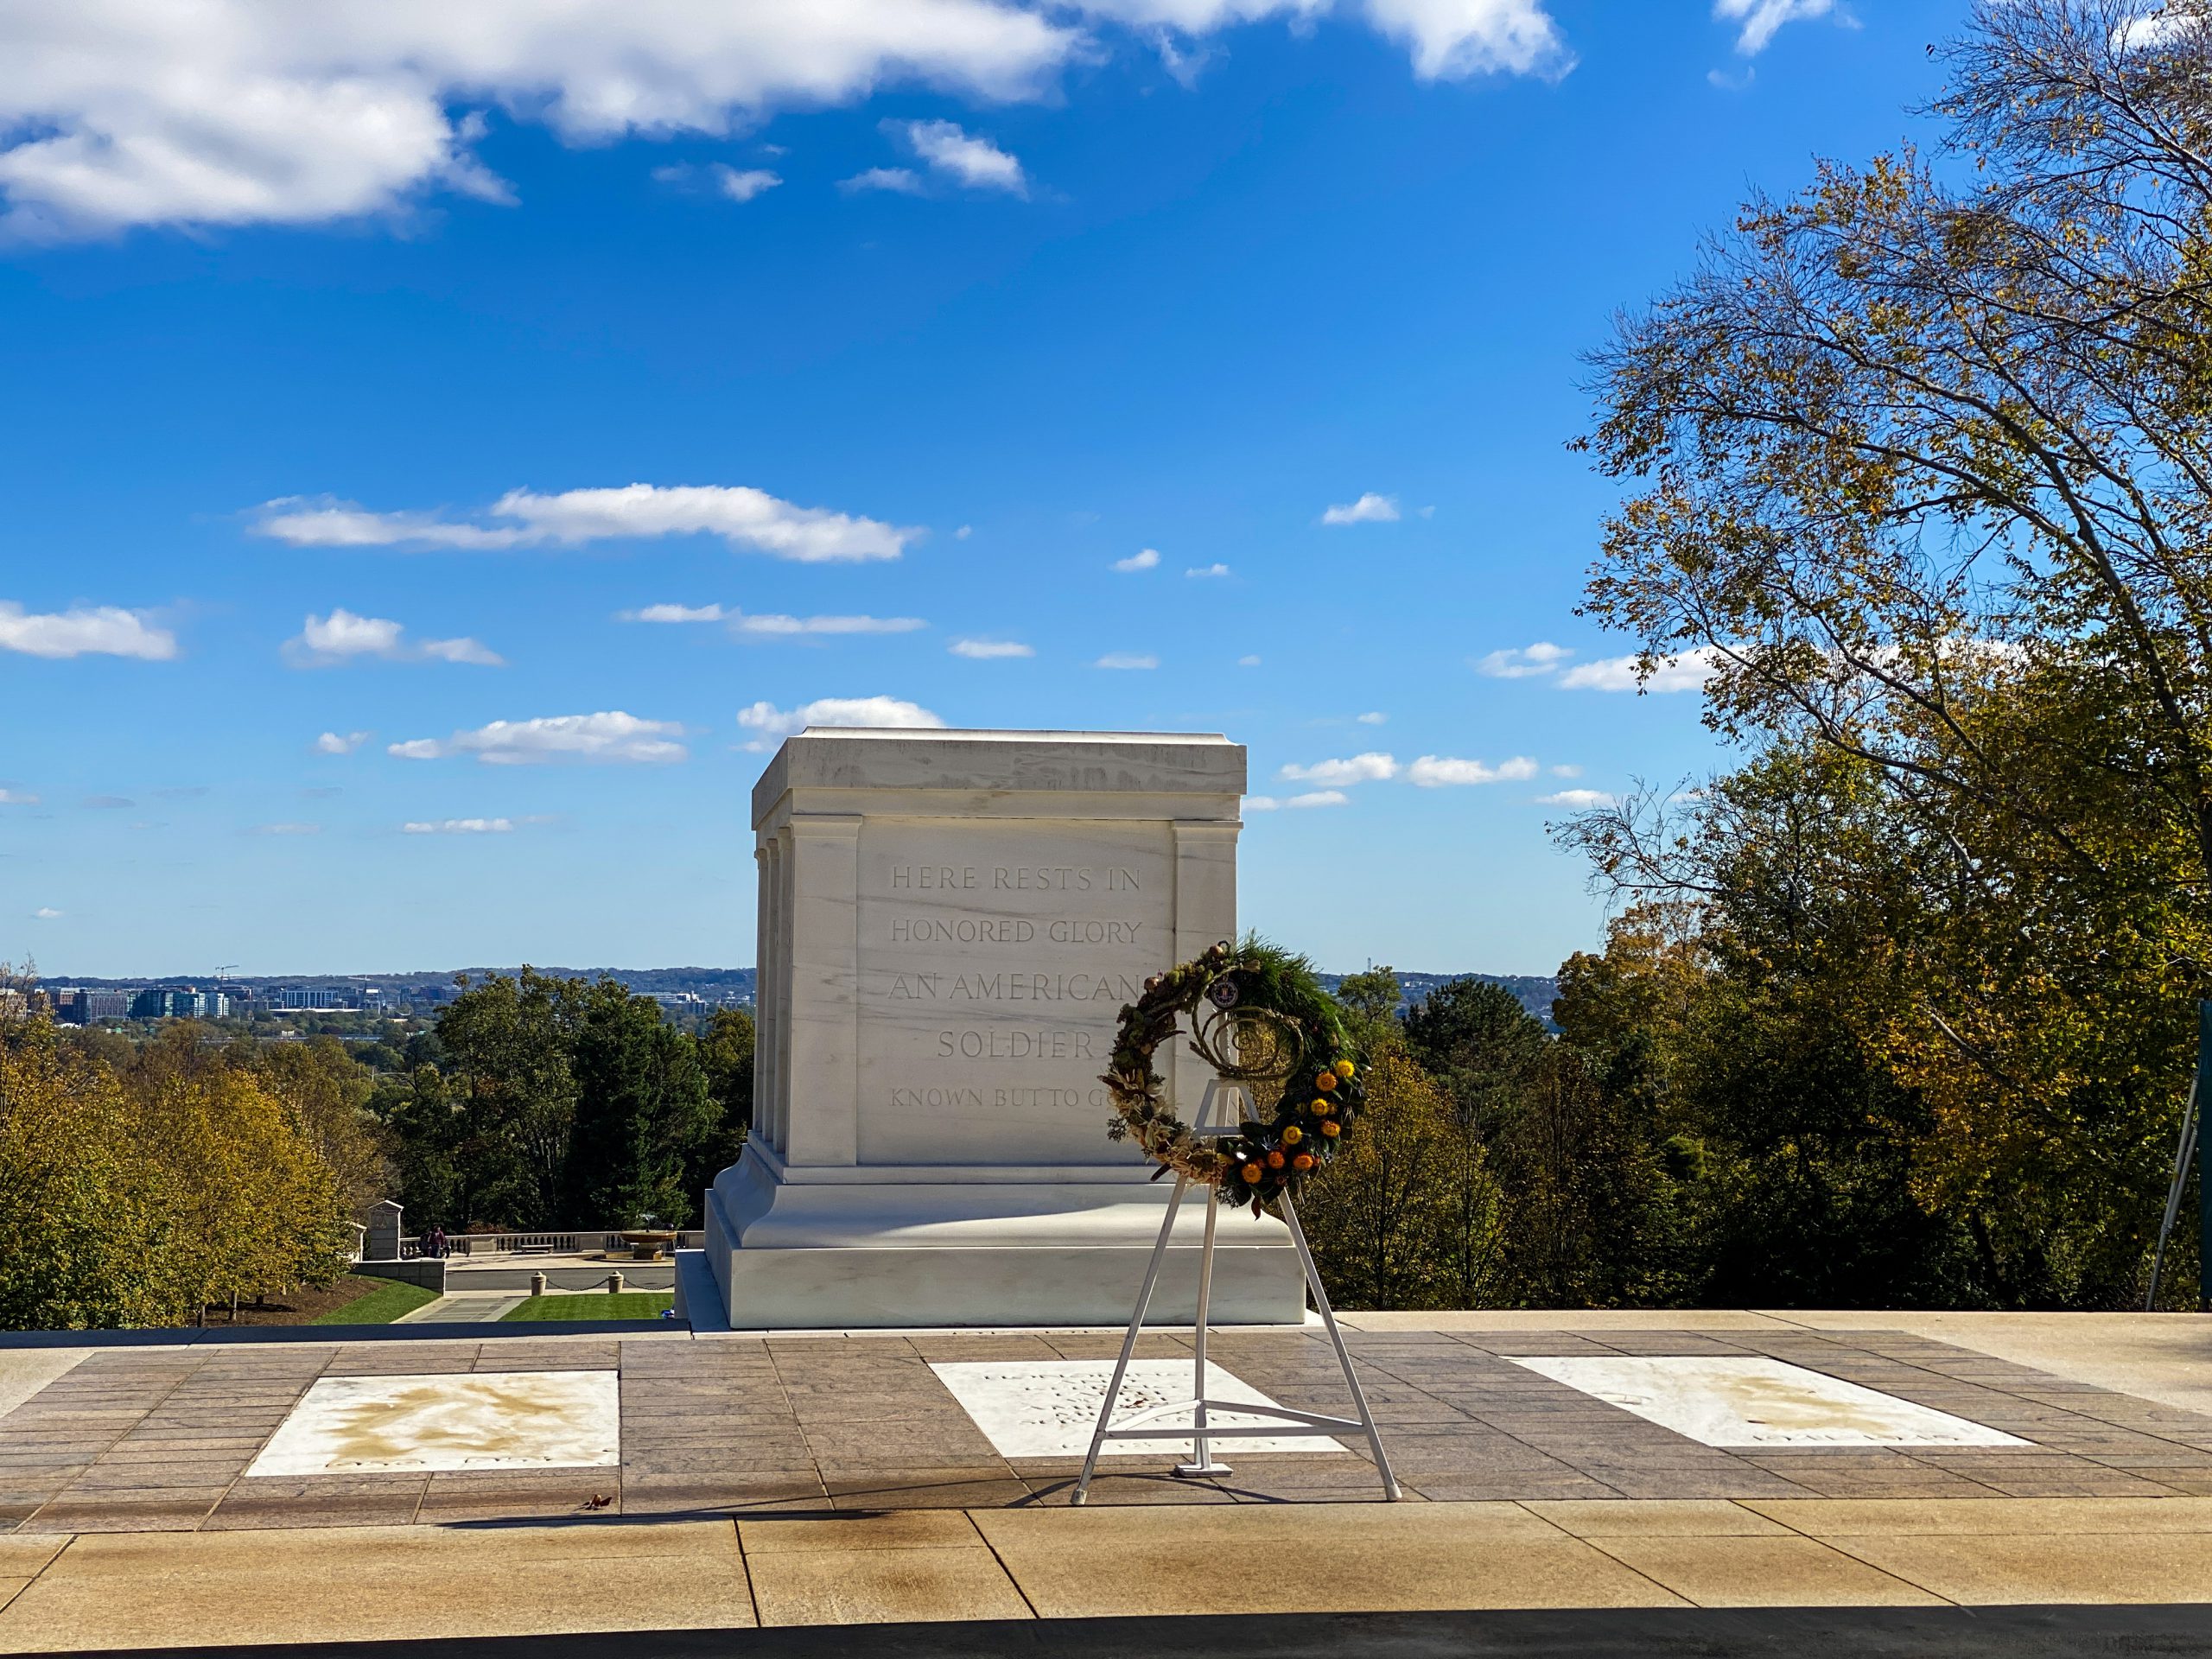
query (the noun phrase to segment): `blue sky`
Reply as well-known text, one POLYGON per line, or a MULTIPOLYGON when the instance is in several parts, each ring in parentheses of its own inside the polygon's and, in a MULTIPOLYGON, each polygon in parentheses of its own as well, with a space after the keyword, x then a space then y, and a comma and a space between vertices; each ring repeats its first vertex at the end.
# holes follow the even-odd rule
POLYGON ((1630 647, 1572 614, 1612 490, 1565 447, 1587 419, 1576 355, 1686 266, 1750 188, 1794 188, 1819 154, 1857 160, 1908 135, 1963 5, 1895 0, 1351 0, 1333 9, 1243 0, 1140 0, 1043 11, 982 0, 436 5, 405 0, 276 10, 230 0, 186 11, 146 0, 27 0, 0 20, 0 952, 68 974, 391 971, 487 962, 748 965, 753 951, 748 790, 776 736, 807 715, 1008 727, 1222 730, 1250 746, 1254 796, 1242 849, 1244 918, 1324 964, 1541 973, 1602 937, 1603 909, 1544 830, 1575 798, 1715 766, 1694 688, 1637 697, 1608 662, 1630 647))

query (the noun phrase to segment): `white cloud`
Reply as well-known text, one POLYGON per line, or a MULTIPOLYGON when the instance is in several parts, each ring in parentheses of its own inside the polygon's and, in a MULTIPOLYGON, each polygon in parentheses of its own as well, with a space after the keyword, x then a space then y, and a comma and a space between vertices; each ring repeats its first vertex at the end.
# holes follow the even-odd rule
POLYGON ((1159 659, 1155 655, 1125 652, 1109 652, 1096 659, 1094 666, 1102 669, 1121 671, 1149 671, 1158 668, 1159 659))
POLYGON ((739 725, 759 734, 747 747, 760 751, 774 747, 777 741, 813 727, 943 729, 947 723, 935 713, 912 702, 883 696, 855 698, 823 698, 785 710, 766 701, 757 702, 738 714, 739 725))
POLYGON ((1377 711, 1371 711, 1360 714, 1356 718, 1357 722, 1364 725, 1379 726, 1387 722, 1388 715, 1384 713, 1377 711))
POLYGON ((887 127, 900 133, 914 151, 935 172, 949 175, 966 188, 998 190, 1026 198, 1028 185, 1019 160, 984 139, 971 136, 953 122, 938 119, 885 124, 887 127))
POLYGON ((1484 785, 1504 781, 1523 780, 1535 777, 1539 769, 1534 760, 1516 756, 1493 767, 1477 760, 1424 755, 1414 761, 1407 770, 1408 780, 1421 787, 1484 785))
POLYGON ((57 908, 41 906, 32 912, 33 919, 49 920, 60 918, 65 913, 57 908))
POLYGON ((729 614, 728 624, 731 633, 746 638, 785 638, 808 636, 902 633, 927 628, 928 624, 922 619, 903 617, 880 618, 867 615, 818 615, 802 618, 785 614, 747 614, 734 611, 729 614))
POLYGON ((772 171, 763 169, 740 170, 717 162, 709 168, 721 194, 728 199, 741 203, 749 201, 783 183, 781 177, 772 171))
POLYGON ((953 533, 956 540, 968 540, 973 533, 973 525, 963 524, 957 528, 953 533))
POLYGON ((1246 668, 1255 668, 1262 665, 1262 658, 1257 654, 1249 654, 1237 658, 1237 666, 1246 668))
POLYGON ((1346 805, 1351 798, 1340 791, 1332 789, 1310 791, 1281 799, 1268 796, 1247 796, 1243 798, 1242 806, 1245 811, 1268 811, 1279 810, 1304 810, 1346 805))
POLYGON ((1323 513, 1320 521, 1324 525, 1342 526, 1370 522, 1395 522, 1402 517, 1395 498, 1366 492, 1351 503, 1330 505, 1323 513))
POLYGON ((653 624, 683 624, 718 622, 723 620, 728 613, 719 603, 694 607, 675 603, 663 603, 648 606, 638 610, 617 613, 617 620, 653 624))
POLYGON ((480 516, 512 523, 455 522, 423 512, 374 512, 345 502, 288 497, 264 504, 255 530, 292 545, 327 547, 411 546, 485 550, 548 544, 572 546, 603 540, 701 533, 718 536, 734 548, 746 546, 803 563, 895 560, 920 531, 825 509, 800 507, 750 486, 661 486, 639 483, 620 487, 577 489, 547 496, 526 490, 510 491, 480 516))
POLYGON ((1820 18, 1833 10, 1834 0, 1714 0, 1713 14, 1715 20, 1741 23, 1735 49, 1744 56, 1754 56, 1764 50, 1781 28, 1791 22, 1820 18))
MULTIPOLYGON (((986 103, 1057 96, 1060 70, 1098 60, 1106 29, 1190 38, 1272 16, 1301 24, 1323 8, 1314 0, 1104 0, 1061 8, 989 0, 653 0, 652 3, 544 4, 544 0, 328 0, 271 6, 264 0, 34 0, 0 10, 0 181, 18 235, 106 235, 133 226, 299 225, 398 212, 435 189, 505 203, 513 194, 475 156, 488 111, 549 128, 570 144, 741 132, 783 109, 852 104, 886 86, 918 86, 986 103)), ((1571 61, 1541 0, 1362 0, 1368 25, 1407 47, 1418 77, 1563 73, 1571 61)), ((957 141, 936 139, 948 175, 1007 189, 1019 165, 953 128, 957 141)))
POLYGON ((1613 691, 1644 690, 1662 693, 1699 690, 1718 667, 1719 655, 1711 646, 1701 646, 1676 657, 1658 659, 1649 677, 1638 683, 1637 656, 1630 655, 1599 659, 1569 669, 1558 682, 1564 688, 1613 691))
POLYGON ((252 833, 258 835, 285 836, 315 836, 321 833, 322 826, 317 823, 293 822, 279 822, 256 826, 252 833))
POLYGON ((326 618, 308 615, 301 636, 284 643, 283 656, 296 667, 330 666, 366 657, 390 661, 435 661, 487 666, 505 666, 504 659, 473 637, 408 643, 403 626, 395 620, 361 616, 338 607, 326 618))
POLYGON ((1568 649, 1540 640, 1529 646, 1491 651, 1475 664, 1478 671, 1491 677, 1513 678, 1536 677, 1556 672, 1573 653, 1568 649))
POLYGON ((410 821, 402 825, 403 833, 412 835, 510 833, 514 828, 513 821, 505 817, 451 818, 435 821, 410 821))
POLYGON ((1281 803, 1274 797, 1249 795, 1243 798, 1240 806, 1244 812, 1278 810, 1281 803))
POLYGON ((1330 759, 1308 766, 1284 765, 1278 774, 1286 780, 1334 785, 1391 779, 1396 775, 1400 767, 1392 754, 1370 751, 1348 759, 1330 759))
POLYGON ((899 194, 918 194, 922 188, 922 181, 918 175, 906 168, 874 167, 838 181, 837 189, 847 194, 880 191, 899 194))
POLYGON ((0 601, 0 649, 49 659, 72 658, 86 655, 106 655, 153 661, 171 660, 178 654, 174 633, 149 625, 146 613, 111 607, 82 607, 54 613, 29 613, 17 602, 0 601))
POLYGON ((1232 573, 1230 566, 1221 563, 1216 563, 1207 566, 1188 568, 1185 573, 1186 578, 1201 579, 1229 577, 1232 573))
POLYGON ((328 755, 343 755, 351 753, 373 734, 369 731, 359 731, 345 734, 326 731, 316 739, 313 747, 317 753, 328 755))
POLYGON ((1582 776, 1584 769, 1580 765, 1562 764, 1550 766, 1548 770, 1552 776, 1563 779, 1574 779, 1582 776))
POLYGON ((1606 792, 1585 788, 1565 790, 1536 798, 1538 804, 1580 810, 1611 806, 1616 804, 1615 797, 1606 792))
POLYGON ((41 804, 41 798, 36 795, 0 788, 0 805, 36 805, 41 804))
POLYGON ((689 752, 677 741, 684 732, 679 723, 644 720, 619 710, 593 714, 493 722, 473 730, 457 731, 446 740, 418 739, 389 745, 386 753, 400 759, 429 760, 472 755, 484 764, 509 765, 577 760, 594 761, 656 763, 683 760, 689 752))
POLYGON ((1422 79, 1461 79, 1479 73, 1506 73, 1559 78, 1573 68, 1575 60, 1540 0, 1365 0, 1365 14, 1380 33, 1409 46, 1416 75, 1422 79))
POLYGON ((951 654, 975 660, 1034 658, 1035 652, 1032 646, 1020 642, 963 638, 954 640, 948 648, 951 654))
POLYGON ((1135 554, 1113 563, 1111 568, 1117 572, 1131 573, 1152 569, 1160 564, 1160 556, 1156 550, 1146 548, 1135 554))

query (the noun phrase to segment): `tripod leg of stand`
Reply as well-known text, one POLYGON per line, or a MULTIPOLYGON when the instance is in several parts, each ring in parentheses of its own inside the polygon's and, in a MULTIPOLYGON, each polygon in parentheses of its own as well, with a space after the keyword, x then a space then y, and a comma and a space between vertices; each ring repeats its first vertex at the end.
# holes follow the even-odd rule
POLYGON ((1211 1455, 1207 1430, 1207 1325, 1210 1314, 1210 1293, 1218 1208, 1218 1188, 1209 1185, 1196 1314, 1193 1399, 1195 1407, 1192 1460, 1175 1467, 1175 1475, 1189 1478, 1223 1476, 1233 1471, 1226 1465, 1217 1462, 1211 1455))
POLYGON ((2164 1260, 2178 1214, 2201 1128, 2194 1090, 2185 1115, 2169 1192, 2156 1245, 2145 1305, 2145 1312, 2154 1312, 2163 1273, 2164 1260))
POLYGON ((1286 1191, 1279 1200, 1283 1219, 1287 1222, 1312 1291, 1368 1438, 1375 1463, 1389 1500, 1399 1501, 1402 1494, 1387 1457, 1364 1393, 1357 1375, 1290 1197, 1286 1191))
POLYGON ((1134 1313, 1109 1383, 1080 1478, 1071 1499, 1071 1507, 1084 1505, 1103 1442, 1165 1255, 1176 1217, 1189 1178, 1179 1174, 1152 1256, 1140 1289, 1134 1313))

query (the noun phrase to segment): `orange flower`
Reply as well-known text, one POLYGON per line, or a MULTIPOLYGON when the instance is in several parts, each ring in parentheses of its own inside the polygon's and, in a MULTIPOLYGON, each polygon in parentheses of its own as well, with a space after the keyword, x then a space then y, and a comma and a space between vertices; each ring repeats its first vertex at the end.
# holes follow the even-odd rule
POLYGON ((1279 1149, 1267 1153, 1266 1159, 1267 1166, 1272 1169, 1280 1169, 1285 1166, 1285 1156, 1279 1149))
POLYGON ((1247 1184, 1255 1184, 1262 1179, 1262 1172, 1257 1165, 1249 1163, 1242 1166, 1241 1173, 1242 1178, 1247 1184))
POLYGON ((1340 1079, 1333 1071, 1325 1071, 1317 1075, 1314 1086, 1324 1091, 1331 1090, 1338 1086, 1340 1079))
POLYGON ((1329 1121, 1322 1123, 1319 1127, 1322 1133, 1325 1137, 1334 1138, 1341 1135, 1341 1125, 1334 1121, 1329 1121))
POLYGON ((1312 1154, 1300 1153, 1292 1160, 1292 1167, 1302 1171, 1312 1168, 1316 1161, 1312 1154))

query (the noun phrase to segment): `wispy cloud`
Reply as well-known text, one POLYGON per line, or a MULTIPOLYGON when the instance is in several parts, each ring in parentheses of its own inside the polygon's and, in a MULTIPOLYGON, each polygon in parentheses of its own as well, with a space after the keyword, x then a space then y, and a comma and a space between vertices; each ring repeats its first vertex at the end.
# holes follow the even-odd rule
POLYGON ((327 755, 343 755, 352 753, 374 734, 370 731, 356 731, 345 734, 326 731, 319 735, 313 746, 316 753, 327 755))
POLYGON ((773 171, 764 169, 737 169, 724 164, 716 163, 710 166, 709 171, 723 197, 740 203, 747 202, 783 183, 781 177, 773 171))
POLYGON ((410 835, 468 835, 511 833, 516 826, 512 819, 503 817, 450 818, 433 821, 410 821, 402 824, 402 832, 410 835))
POLYGON ((1096 659, 1093 665, 1100 669, 1117 671, 1147 671, 1158 669, 1159 660, 1156 655, 1126 652, 1109 652, 1096 659))
POLYGON ((1365 493, 1351 503, 1330 505, 1321 516, 1320 522, 1325 525, 1344 526, 1365 523, 1397 521, 1402 517, 1396 498, 1373 493, 1365 493))
POLYGON ((1568 670, 1559 680, 1561 687, 1613 692, 1644 690, 1658 694, 1700 690, 1718 668, 1719 655, 1711 646, 1701 646, 1678 656, 1656 659, 1649 676, 1638 679, 1638 657, 1629 655, 1595 660, 1568 670))
POLYGON ((1561 791, 1536 798, 1538 804, 1579 810, 1606 807, 1616 804, 1616 798, 1609 793, 1591 789, 1579 788, 1561 791))
POLYGON ((1357 723, 1364 725, 1379 726, 1387 722, 1388 717, 1387 714, 1378 711, 1370 711, 1360 714, 1355 717, 1357 723))
POLYGON ((1834 0, 1715 0, 1713 14, 1715 20, 1741 24, 1735 48, 1742 56, 1755 56, 1763 51, 1782 28, 1791 22, 1817 19, 1833 11, 1834 0))
POLYGON ((1414 761, 1407 770, 1408 780, 1423 788, 1481 785, 1529 779, 1538 775, 1538 764, 1528 757, 1516 757, 1492 766, 1478 760, 1424 755, 1414 761))
POLYGON ((472 756, 485 765, 518 765, 571 760, 617 763, 661 763, 683 760, 689 751, 677 740, 684 734, 680 723, 639 719, 620 710, 492 723, 475 729, 455 731, 449 738, 414 740, 389 745, 386 753, 401 759, 429 760, 472 756))
POLYGON ((1557 672, 1573 652, 1547 641, 1538 641, 1526 647, 1494 650, 1476 662, 1477 671, 1491 677, 1513 678, 1539 677, 1557 672))
POLYGON ((1281 767, 1279 774, 1283 779, 1332 785, 1354 785, 1367 781, 1386 780, 1396 776, 1400 767, 1393 756, 1386 753, 1367 752, 1350 758, 1326 760, 1306 766, 1287 764, 1281 767))
POLYGON ((300 822, 280 822, 255 826, 251 833, 262 836, 307 836, 322 833, 322 826, 317 823, 300 822))
POLYGON ((912 169, 899 167, 874 167, 838 181, 837 189, 849 194, 869 192, 884 192, 919 195, 923 188, 921 177, 912 169))
POLYGON ((1113 562, 1110 569, 1122 573, 1133 573, 1155 569, 1160 562, 1160 555, 1155 549, 1146 548, 1129 556, 1113 562))
POLYGON ((975 660, 987 660, 1034 658, 1034 647, 1018 641, 963 638, 954 639, 948 648, 951 654, 975 660))
POLYGON ((39 795, 0 787, 0 805, 37 805, 41 804, 39 795))
POLYGON ((1347 805, 1351 798, 1340 791, 1332 789, 1310 791, 1282 798, 1268 796, 1246 796, 1242 802, 1243 810, 1249 811, 1269 811, 1280 810, 1303 810, 1347 805))
POLYGON ((1243 668, 1255 668, 1262 665, 1262 659, 1258 654, 1247 654, 1237 658, 1237 666, 1243 668))
POLYGON ((1026 198, 1028 184, 1019 160, 986 140, 969 134, 953 121, 936 120, 884 123, 886 129, 900 135, 932 173, 945 176, 966 188, 999 191, 1026 198))
POLYGON ((812 727, 942 729, 947 723, 935 713, 912 702, 884 696, 853 698, 822 698, 785 710, 762 700, 739 712, 739 726, 757 734, 747 747, 756 750, 772 749, 779 741, 812 727))
POLYGON ((849 563, 896 559, 921 531, 828 509, 801 507, 750 486, 660 486, 639 483, 620 487, 578 489, 550 495, 512 490, 474 519, 455 520, 429 512, 371 512, 349 502, 295 497, 264 503, 253 526, 257 533, 297 546, 334 547, 404 546, 489 551, 529 546, 577 546, 600 541, 704 533, 779 557, 801 563, 849 563))
POLYGON ((29 613, 17 602, 0 601, 0 650, 44 658, 65 659, 90 655, 103 655, 151 661, 168 661, 178 656, 176 639, 172 632, 152 625, 145 613, 110 607, 85 607, 49 613, 29 613))
POLYGON ((923 619, 902 617, 881 618, 868 615, 821 615, 803 617, 778 613, 750 613, 716 603, 696 607, 666 602, 616 613, 618 620, 629 622, 671 625, 725 623, 733 635, 742 638, 761 639, 839 635, 893 634, 922 630, 929 625, 923 619))
POLYGON ((82 808, 96 810, 120 810, 132 808, 137 804, 134 799, 119 796, 94 794, 81 798, 78 804, 82 808))
POLYGON ((688 607, 675 603, 662 603, 615 613, 617 620, 627 622, 671 625, 711 623, 722 621, 728 613, 719 602, 700 607, 688 607))
POLYGON ((302 634, 284 643, 284 658, 295 667, 327 667, 366 659, 396 662, 439 662, 487 666, 505 666, 504 659, 474 637, 410 641, 397 620, 357 615, 340 607, 327 617, 306 616, 302 634))
POLYGON ((32 918, 38 920, 49 920, 61 918, 65 913, 60 909, 49 906, 40 906, 31 912, 32 918))
POLYGON ((1230 567, 1221 562, 1201 567, 1187 568, 1185 573, 1186 578, 1198 579, 1224 578, 1233 575, 1230 567))

